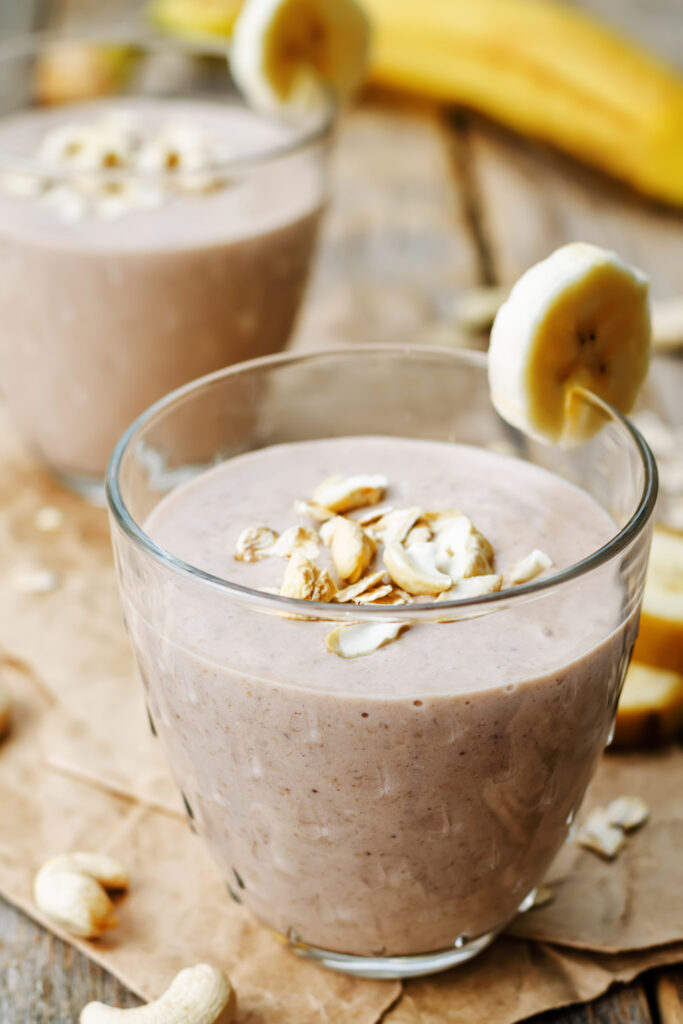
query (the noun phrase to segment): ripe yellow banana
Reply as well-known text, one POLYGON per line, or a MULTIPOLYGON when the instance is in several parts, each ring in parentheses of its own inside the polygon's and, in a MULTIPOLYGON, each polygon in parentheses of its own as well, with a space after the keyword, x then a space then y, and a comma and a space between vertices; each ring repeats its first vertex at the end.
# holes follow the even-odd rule
POLYGON ((662 529, 655 529, 648 566, 638 638, 634 650, 634 658, 649 665, 683 673, 683 535, 672 533, 662 529))
POLYGON ((557 0, 361 0, 373 27, 372 79, 472 108, 523 134, 539 138, 665 202, 683 206, 683 77, 587 15, 557 0))
POLYGON ((206 35, 229 36, 242 4, 242 0, 152 0, 147 9, 147 15, 154 25, 163 31, 183 37, 190 37, 206 35))

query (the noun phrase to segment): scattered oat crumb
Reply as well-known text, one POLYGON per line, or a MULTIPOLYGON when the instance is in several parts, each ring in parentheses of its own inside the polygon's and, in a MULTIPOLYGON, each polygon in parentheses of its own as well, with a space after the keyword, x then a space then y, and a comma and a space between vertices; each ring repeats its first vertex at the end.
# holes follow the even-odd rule
POLYGON ((14 570, 11 576, 11 583, 15 590, 27 594, 38 594, 51 592, 58 588, 61 582, 61 577, 57 572, 47 569, 27 567, 22 567, 14 570))
POLYGON ((333 601, 337 591, 337 585, 325 570, 319 568, 301 552, 295 551, 289 559, 280 590, 280 595, 302 600, 328 602, 333 601))
POLYGON ((42 532, 54 532, 58 530, 63 526, 64 520, 64 513, 57 506, 46 505, 37 510, 34 516, 33 522, 36 529, 42 532))
POLYGON ((605 808, 598 807, 591 811, 577 836, 577 842, 582 846, 610 860, 614 859, 621 849, 625 841, 625 835, 623 829, 611 823, 605 808))
POLYGON ((619 827, 627 832, 635 830, 646 822, 649 816, 649 809, 646 803, 639 797, 625 795, 617 798, 610 803, 606 809, 607 819, 611 825, 619 827))
POLYGON ((278 534, 269 528, 262 526, 251 526, 246 528, 240 533, 235 545, 234 558, 239 561, 253 562, 264 558, 273 553, 273 548, 278 538, 278 534))
POLYGON ((532 905, 532 908, 539 908, 548 904, 554 900, 555 895, 554 891, 549 885, 541 884, 536 888, 532 905))

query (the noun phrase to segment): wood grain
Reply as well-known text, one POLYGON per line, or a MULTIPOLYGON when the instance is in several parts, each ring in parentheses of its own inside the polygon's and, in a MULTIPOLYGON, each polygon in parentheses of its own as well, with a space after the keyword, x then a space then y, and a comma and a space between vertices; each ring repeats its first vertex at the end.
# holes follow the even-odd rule
POLYGON ((139 1001, 108 973, 37 925, 0 899, 0 1018, 1 1024, 75 1024, 81 1009, 90 1000, 97 999, 112 1005, 127 1007, 139 1005, 139 1001))
POLYGON ((654 296, 661 297, 683 294, 683 216, 681 212, 659 207, 570 159, 532 143, 522 144, 500 128, 474 118, 470 122, 468 137, 479 196, 478 202, 482 221, 480 231, 487 245, 496 281, 510 284, 526 269, 560 245, 572 241, 583 240, 617 250, 624 258, 645 270, 652 278, 654 296))
POLYGON ((531 1019, 528 1024, 653 1024, 646 996, 640 985, 630 985, 611 992, 588 1005, 574 1007, 541 1015, 531 1019))
POLYGON ((656 1000, 661 1024, 683 1024, 683 975, 680 971, 676 973, 666 971, 658 978, 656 984, 656 1000))

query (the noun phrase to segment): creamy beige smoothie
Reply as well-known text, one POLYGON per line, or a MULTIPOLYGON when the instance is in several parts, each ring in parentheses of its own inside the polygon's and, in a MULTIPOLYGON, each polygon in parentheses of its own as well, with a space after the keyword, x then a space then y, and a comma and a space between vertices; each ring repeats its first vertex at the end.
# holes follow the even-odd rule
POLYGON ((228 169, 190 179, 187 188, 176 188, 172 171, 155 177, 154 151, 107 195, 92 202, 86 170, 78 178, 43 175, 33 188, 30 175, 0 175, 0 383, 14 418, 45 461, 65 474, 102 476, 112 447, 126 426, 149 404, 180 384, 234 362, 280 350, 287 341, 306 284, 323 198, 321 154, 301 147, 286 158, 270 160, 263 157, 298 141, 294 128, 262 117, 238 105, 208 100, 122 99, 16 114, 0 122, 0 151, 32 157, 63 129, 74 131, 124 119, 141 141, 173 135, 196 140, 189 148, 189 167, 202 166, 196 150, 204 145, 228 161, 228 169))
MULTIPOLYGON (((605 575, 563 586, 559 594, 462 621, 420 623, 368 656, 345 660, 326 649, 325 638, 335 623, 288 618, 242 606, 212 614, 210 586, 189 591, 172 581, 153 600, 172 641, 151 627, 145 611, 147 573, 142 560, 123 602, 153 721, 196 826, 208 842, 235 895, 277 932, 324 949, 363 955, 415 954, 444 949, 499 928, 512 917, 564 841, 609 732, 634 631, 633 617, 623 617, 621 590, 609 566, 605 575)), ((267 525, 280 532, 294 523, 311 526, 293 507, 330 474, 384 473, 390 483, 383 504, 440 509, 456 506, 470 516, 493 545, 497 572, 505 574, 534 547, 547 551, 557 572, 594 552, 617 532, 613 520, 588 494, 539 467, 507 456, 462 445, 382 437, 353 437, 277 445, 230 459, 170 493, 154 510, 144 528, 162 548, 203 570, 252 588, 279 588, 287 562, 276 555, 251 563, 234 560, 235 541, 246 526, 267 525)), ((330 567, 328 548, 321 547, 318 563, 330 567)))

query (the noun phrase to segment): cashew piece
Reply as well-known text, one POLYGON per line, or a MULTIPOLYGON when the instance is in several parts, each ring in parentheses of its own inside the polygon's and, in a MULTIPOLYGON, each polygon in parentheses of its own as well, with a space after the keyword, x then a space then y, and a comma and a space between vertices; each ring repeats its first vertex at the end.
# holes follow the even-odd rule
POLYGON ((55 857, 44 864, 38 872, 34 881, 34 900, 42 912, 71 935, 87 938, 95 938, 117 925, 118 921, 115 910, 106 890, 126 890, 129 882, 127 872, 114 858, 103 854, 83 852, 75 852, 55 857))
POLYGON ((88 1003, 80 1013, 79 1024, 229 1024, 233 1020, 236 1008, 235 992, 227 976, 218 968, 205 964, 200 964, 191 968, 185 968, 178 973, 167 990, 158 1000, 137 1008, 119 1009, 97 1002, 88 1003))

